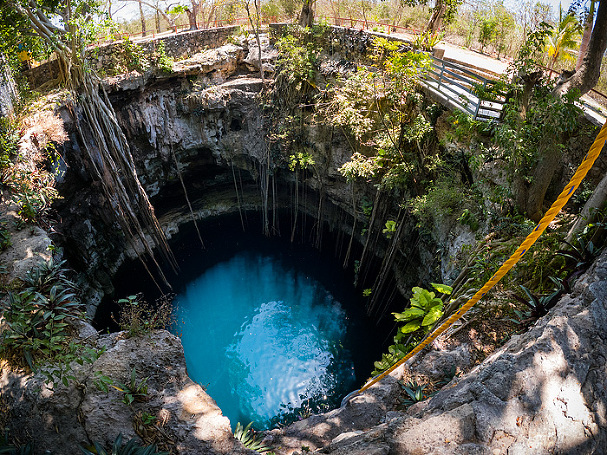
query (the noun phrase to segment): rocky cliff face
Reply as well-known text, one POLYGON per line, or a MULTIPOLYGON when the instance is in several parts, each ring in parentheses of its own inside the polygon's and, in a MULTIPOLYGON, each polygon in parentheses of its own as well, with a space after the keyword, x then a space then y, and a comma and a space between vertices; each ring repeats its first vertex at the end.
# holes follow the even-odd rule
MULTIPOLYGON (((262 110, 265 102, 260 93, 261 81, 257 77, 256 59, 250 57, 257 50, 245 42, 240 45, 230 44, 197 54, 174 65, 172 75, 129 74, 106 80, 105 85, 131 147, 139 177, 150 197, 163 228, 169 237, 178 232, 182 223, 245 210, 261 211, 263 204, 263 174, 271 173, 269 204, 274 211, 292 208, 295 176, 285 162, 275 161, 268 167, 268 154, 276 154, 267 141, 267 132, 262 110), (192 206, 190 213, 188 198, 192 206)), ((66 254, 76 268, 87 272, 87 280, 97 292, 88 298, 89 314, 93 314, 102 294, 112 292, 112 277, 121 263, 135 255, 107 217, 108 210, 96 187, 90 180, 73 134, 72 149, 65 152, 72 169, 61 191, 66 198, 56 205, 64 220, 58 229, 65 233, 66 254)), ((299 211, 319 220, 318 227, 342 231, 346 250, 354 216, 361 216, 353 206, 353 191, 337 170, 352 155, 345 139, 327 127, 309 127, 309 140, 315 148, 315 175, 301 173, 299 184, 307 196, 299 201, 299 211)), ((409 256, 410 271, 400 275, 397 281, 403 289, 408 287, 419 261, 412 260, 418 253, 404 240, 401 254, 409 256)), ((270 73, 277 52, 266 43, 262 53, 264 68, 270 73)), ((373 188, 360 187, 357 196, 373 199, 373 188)), ((383 245, 381 237, 376 252, 380 258, 383 245)), ((360 226, 354 238, 360 241, 360 226)))

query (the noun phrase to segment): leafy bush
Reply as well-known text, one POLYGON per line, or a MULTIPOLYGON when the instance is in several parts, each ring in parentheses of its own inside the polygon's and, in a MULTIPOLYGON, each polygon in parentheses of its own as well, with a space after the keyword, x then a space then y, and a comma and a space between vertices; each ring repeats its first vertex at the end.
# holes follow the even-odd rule
POLYGON ((27 222, 34 222, 46 215, 54 199, 58 198, 58 193, 54 186, 54 177, 47 172, 36 170, 32 171, 21 169, 13 169, 8 183, 10 188, 13 193, 13 201, 19 206, 18 213, 21 218, 27 222))
POLYGON ((128 337, 134 337, 146 335, 157 329, 163 329, 169 327, 173 321, 173 315, 171 301, 173 296, 167 295, 162 298, 153 305, 148 304, 141 293, 136 295, 131 295, 123 299, 119 299, 118 303, 122 305, 117 322, 121 330, 126 331, 128 337))
POLYGON ((428 396, 424 392, 426 385, 420 385, 414 381, 410 381, 406 383, 399 381, 401 388, 405 393, 404 397, 400 398, 400 404, 405 407, 408 407, 418 402, 425 400, 428 396))
POLYGON ((2 221, 1 223, 0 221, 0 251, 2 251, 9 247, 11 244, 11 238, 10 233, 7 227, 6 226, 6 222, 2 221))
POLYGON ((0 172, 10 166, 12 162, 12 157, 17 153, 17 144, 19 137, 17 128, 6 118, 0 118, 0 172))
POLYGON ((155 67, 166 73, 171 73, 172 71, 173 59, 166 54, 164 42, 160 41, 156 46, 154 51, 150 57, 150 64, 155 67))
POLYGON ((67 322, 71 318, 83 318, 82 307, 75 294, 75 286, 66 276, 67 271, 63 267, 64 262, 56 262, 52 259, 45 264, 28 272, 23 281, 25 288, 19 291, 9 293, 8 303, 4 304, 2 310, 7 328, 1 334, 0 355, 21 364, 26 364, 34 371, 38 371, 41 364, 46 365, 39 370, 44 374, 48 383, 60 381, 66 385, 70 379, 74 379, 70 372, 70 363, 74 361, 82 365, 84 362, 93 363, 101 352, 74 341, 71 332, 71 325, 67 322))
POLYGON ((460 184, 458 184, 447 178, 442 178, 430 187, 426 194, 417 197, 408 203, 411 210, 418 220, 417 225, 420 228, 427 228, 435 224, 438 224, 446 218, 461 210, 466 198, 470 196, 470 192, 460 184))
MULTIPOLYGON (((421 339, 443 315, 443 302, 440 298, 436 297, 436 293, 418 287, 414 287, 412 297, 410 298, 411 306, 402 313, 393 313, 396 321, 404 324, 399 327, 394 338, 395 345, 389 346, 387 353, 382 354, 382 359, 373 363, 375 368, 372 374, 374 376, 388 369, 414 348, 421 339)), ((443 284, 431 283, 434 289, 442 294, 450 295, 452 291, 451 287, 443 284)))

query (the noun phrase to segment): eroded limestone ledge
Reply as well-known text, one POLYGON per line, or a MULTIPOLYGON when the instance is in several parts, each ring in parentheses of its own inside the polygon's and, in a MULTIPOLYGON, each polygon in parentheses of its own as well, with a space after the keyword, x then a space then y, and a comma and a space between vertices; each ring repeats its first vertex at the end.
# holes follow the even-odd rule
POLYGON ((121 433, 125 440, 138 436, 147 438, 146 443, 154 442, 172 447, 176 454, 242 454, 255 453, 246 449, 233 437, 228 419, 222 415, 214 400, 198 385, 187 376, 184 354, 179 338, 165 331, 159 331, 142 338, 125 338, 123 332, 109 335, 99 336, 92 327, 84 323, 78 323, 80 336, 100 348, 105 346, 106 350, 93 364, 73 365, 75 380, 70 382, 68 388, 59 383, 52 388, 46 386, 40 374, 34 375, 12 370, 3 364, 0 379, 0 389, 4 402, 9 405, 9 431, 12 436, 34 441, 36 454, 49 450, 55 455, 80 453, 79 445, 84 446, 95 440, 108 448, 121 433), (138 382, 147 377, 148 392, 144 399, 128 406, 122 401, 124 394, 110 385, 107 392, 96 387, 95 382, 100 374, 127 385, 134 367, 138 382), (138 426, 136 416, 144 412, 157 417, 157 429, 138 426))

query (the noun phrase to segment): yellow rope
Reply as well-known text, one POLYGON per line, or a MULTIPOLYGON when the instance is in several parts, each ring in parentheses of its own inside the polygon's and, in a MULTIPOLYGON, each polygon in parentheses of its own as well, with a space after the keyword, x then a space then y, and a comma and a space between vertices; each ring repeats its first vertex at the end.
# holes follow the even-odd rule
POLYGON ((597 136, 589 151, 568 184, 535 228, 526 238, 518 248, 483 287, 454 314, 446 320, 416 347, 386 371, 375 377, 355 393, 361 393, 382 379, 402 364, 413 357, 433 341, 466 313, 471 308, 492 288, 499 282, 502 278, 521 258, 536 241, 546 228, 550 224, 572 195, 586 175, 598 157, 607 139, 607 120, 597 136))

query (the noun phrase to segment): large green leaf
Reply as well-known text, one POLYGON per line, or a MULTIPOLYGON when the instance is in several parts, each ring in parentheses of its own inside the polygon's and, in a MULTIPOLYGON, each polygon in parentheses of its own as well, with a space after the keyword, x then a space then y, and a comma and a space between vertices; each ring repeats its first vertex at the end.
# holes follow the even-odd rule
POLYGON ((425 327, 431 325, 435 322, 441 317, 443 313, 442 308, 437 307, 439 306, 433 306, 428 313, 424 318, 421 324, 421 325, 425 327))
POLYGON ((397 321, 402 322, 410 321, 417 318, 421 318, 425 316, 425 311, 421 309, 417 308, 410 308, 401 313, 393 313, 397 321))
POLYGON ((400 329, 402 333, 409 333, 413 332, 417 330, 421 327, 421 324, 419 320, 415 320, 417 321, 412 321, 408 323, 402 327, 400 329))
POLYGON ((431 283, 432 287, 438 291, 439 292, 444 294, 449 295, 452 293, 453 289, 452 287, 444 284, 435 283, 431 283))

